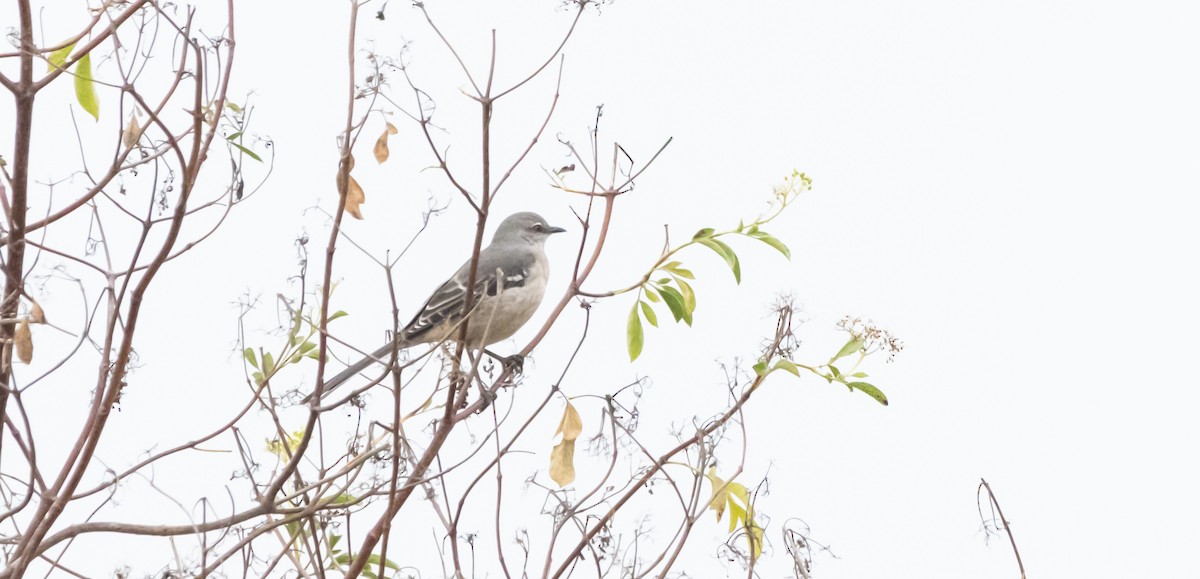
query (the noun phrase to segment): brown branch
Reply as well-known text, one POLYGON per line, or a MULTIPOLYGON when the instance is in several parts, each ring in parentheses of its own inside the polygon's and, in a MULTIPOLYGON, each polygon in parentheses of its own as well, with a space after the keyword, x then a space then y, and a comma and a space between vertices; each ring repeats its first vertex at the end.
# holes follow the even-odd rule
POLYGON ((553 115, 560 96, 561 84, 564 58, 560 62, 560 66, 553 97, 545 119, 535 134, 526 147, 513 163, 497 182, 493 192, 494 196, 529 153, 540 139, 553 115))
MULTIPOLYGON (((15 140, 11 179, 12 193, 9 237, 18 241, 8 245, 6 258, 4 262, 4 289, 0 299, 0 319, 10 319, 16 317, 21 293, 24 287, 23 281, 25 246, 24 242, 28 195, 30 150, 33 133, 33 108, 36 91, 33 87, 33 66, 32 51, 34 47, 32 14, 29 0, 18 0, 17 7, 20 21, 19 40, 21 48, 20 65, 17 90, 13 91, 16 107, 15 140)), ((12 324, 0 325, 0 359, 3 363, 0 367, 0 416, 6 416, 8 398, 10 393, 13 352, 13 337, 16 326, 12 324)))
MULTIPOLYGON (((546 61, 531 74, 511 87, 500 92, 493 100, 498 99, 516 90, 539 75, 561 52, 572 35, 586 7, 590 0, 576 0, 579 7, 571 24, 558 46, 546 61)), ((489 80, 489 93, 490 91, 490 78, 489 80)))
POLYGON ((999 516, 1002 526, 1008 537, 1018 565, 1021 579, 1025 579, 1026 575, 1021 557, 1008 521, 1004 515, 996 497, 987 481, 981 478, 980 484, 978 490, 986 490, 989 501, 994 508, 999 516))
POLYGON ((471 74, 469 69, 459 55, 454 47, 443 34, 433 21, 426 8, 423 2, 415 2, 415 6, 420 9, 425 17, 427 22, 454 57, 475 90, 477 95, 482 98, 485 94, 478 86, 471 74))
MULTIPOLYGON (((182 34, 195 59, 192 131, 193 135, 190 155, 185 158, 168 129, 158 121, 179 157, 183 179, 173 218, 157 253, 129 296, 127 318, 122 321, 116 306, 106 332, 103 353, 111 352, 118 327, 123 333, 111 364, 103 364, 91 410, 76 445, 71 451, 50 491, 42 497, 32 521, 15 548, 13 562, 5 572, 5 576, 20 577, 35 555, 44 550, 46 537, 58 517, 62 514, 91 462, 112 408, 124 386, 124 380, 132 354, 133 342, 145 295, 163 264, 168 260, 179 237, 206 150, 216 131, 215 125, 206 136, 203 127, 203 110, 205 79, 202 50, 197 42, 182 34)), ((218 97, 216 110, 218 115, 228 86, 229 68, 216 86, 218 97)), ((23 249, 23 232, 18 229, 11 236, 10 251, 23 249)), ((135 263, 149 232, 149 224, 145 224, 133 258, 135 263)), ((127 280, 115 297, 113 304, 124 304, 124 294, 132 279, 127 280)), ((232 6, 229 6, 228 26, 230 37, 234 32, 232 6)), ((228 66, 232 64, 233 48, 230 40, 228 66)), ((91 50, 102 38, 97 38, 86 50, 91 50)), ((189 11, 187 27, 191 25, 192 16, 189 11)))

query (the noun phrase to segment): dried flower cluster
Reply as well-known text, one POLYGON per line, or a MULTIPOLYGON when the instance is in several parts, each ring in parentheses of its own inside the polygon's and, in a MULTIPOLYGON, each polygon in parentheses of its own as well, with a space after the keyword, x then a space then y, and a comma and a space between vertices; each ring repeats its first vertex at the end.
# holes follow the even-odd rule
POLYGON ((893 361, 895 355, 903 350, 904 343, 888 331, 875 325, 872 320, 864 320, 858 317, 846 316, 838 322, 837 326, 850 334, 855 338, 862 340, 867 354, 883 351, 888 352, 888 362, 893 361))

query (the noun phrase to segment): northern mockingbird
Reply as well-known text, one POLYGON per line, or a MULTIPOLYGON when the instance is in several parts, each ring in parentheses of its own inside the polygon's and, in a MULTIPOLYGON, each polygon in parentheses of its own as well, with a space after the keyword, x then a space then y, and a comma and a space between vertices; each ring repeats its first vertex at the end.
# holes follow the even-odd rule
MULTIPOLYGON (((455 338, 465 311, 469 311, 465 346, 472 349, 479 349, 509 338, 527 322, 537 310, 543 298, 549 270, 544 250, 544 242, 552 234, 564 232, 562 228, 550 226, 539 214, 521 211, 510 216, 499 225, 490 244, 479 253, 472 307, 464 308, 471 263, 470 259, 426 301, 416 315, 399 333, 394 340, 325 382, 323 397, 349 379, 374 363, 386 361, 393 349, 404 349, 422 343, 435 343, 455 338)), ((307 404, 312 398, 311 394, 302 401, 307 404)))

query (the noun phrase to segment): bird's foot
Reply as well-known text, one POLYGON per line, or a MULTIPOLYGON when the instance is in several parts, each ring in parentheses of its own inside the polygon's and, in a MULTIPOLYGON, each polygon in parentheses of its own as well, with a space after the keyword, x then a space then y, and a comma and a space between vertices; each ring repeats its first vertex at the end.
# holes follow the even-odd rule
POLYGON ((480 400, 483 402, 476 413, 480 413, 494 402, 497 399, 498 395, 480 384, 479 389, 480 400))
POLYGON ((484 351, 487 355, 501 363, 505 370, 509 371, 514 374, 522 374, 523 372, 525 357, 519 354, 514 354, 510 356, 501 356, 495 353, 485 349, 484 351))
POLYGON ((515 374, 523 374, 523 372, 525 357, 519 354, 515 354, 501 359, 502 363, 506 369, 515 374))

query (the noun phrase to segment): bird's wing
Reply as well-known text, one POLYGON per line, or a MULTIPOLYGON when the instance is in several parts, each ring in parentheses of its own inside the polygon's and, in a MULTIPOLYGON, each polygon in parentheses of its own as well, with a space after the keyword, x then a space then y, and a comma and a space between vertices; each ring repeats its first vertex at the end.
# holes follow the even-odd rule
MULTIPOLYGON (((470 260, 433 293, 409 324, 402 330, 400 344, 392 343, 386 344, 371 355, 362 359, 325 382, 326 395, 347 380, 378 361, 386 361, 395 348, 401 349, 423 341, 426 335, 437 328, 450 329, 444 324, 455 325, 461 320, 464 309, 465 293, 470 265, 470 260)), ((531 252, 490 247, 481 252, 477 272, 472 308, 486 295, 495 296, 503 289, 510 289, 525 286, 536 258, 531 252)), ((302 401, 307 404, 311 398, 311 394, 302 401)))
MULTIPOLYGON (((410 343, 418 342, 432 330, 450 324, 457 324, 462 318, 470 265, 469 260, 448 280, 434 292, 402 332, 404 339, 410 343)), ((522 252, 502 252, 491 246, 480 254, 471 308, 475 307, 484 296, 496 296, 500 291, 523 286, 527 282, 535 258, 522 252)))

